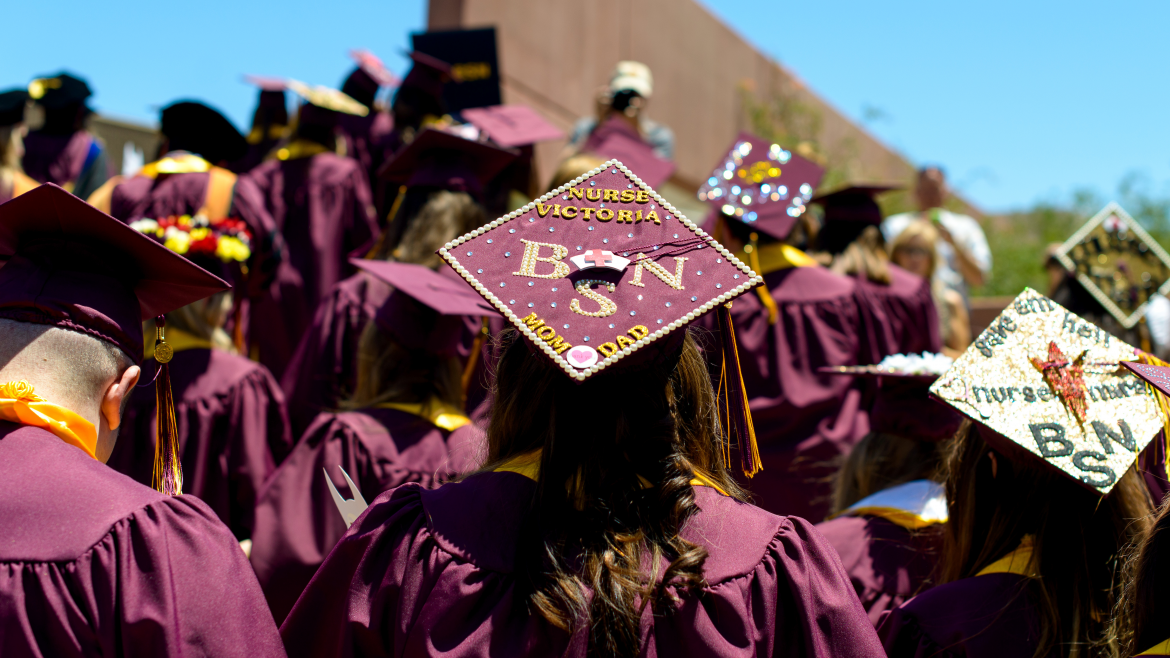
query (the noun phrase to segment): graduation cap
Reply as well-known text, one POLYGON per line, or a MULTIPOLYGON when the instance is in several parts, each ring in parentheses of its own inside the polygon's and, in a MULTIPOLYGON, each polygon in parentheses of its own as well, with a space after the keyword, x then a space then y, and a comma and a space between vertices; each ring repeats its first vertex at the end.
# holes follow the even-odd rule
POLYGON ((740 221, 777 240, 784 240, 791 231, 797 220, 806 211, 807 205, 824 174, 824 168, 773 143, 745 132, 740 133, 725 156, 699 190, 698 197, 729 218, 740 221))
POLYGON ((611 160, 519 209, 445 245, 438 253, 512 324, 540 354, 577 382, 599 374, 659 361, 679 348, 688 324, 712 310, 719 310, 726 378, 728 425, 738 434, 745 474, 755 474, 759 466, 727 303, 763 281, 750 268, 674 208, 623 163, 611 160))
POLYGON ((633 127, 619 116, 611 116, 607 121, 596 129, 585 150, 603 159, 614 159, 622 162, 635 171, 651 187, 657 187, 668 181, 675 169, 675 164, 654 154, 652 146, 645 142, 633 127))
POLYGON ((182 483, 168 372, 165 366, 171 347, 165 343, 162 316, 168 312, 229 288, 227 283, 119 221, 52 184, 45 184, 0 206, 0 256, 9 256, 0 273, 0 317, 20 322, 47 325, 88 335, 115 345, 139 364, 143 359, 143 321, 153 318, 160 323, 155 350, 156 360, 163 365, 156 380, 160 408, 155 468, 155 488, 171 496, 182 491, 182 483))
POLYGON ((1152 295, 1170 293, 1170 255, 1127 213, 1117 203, 1110 203, 1069 238, 1054 255, 1069 271, 1075 273, 1078 282, 1127 330, 1137 324, 1145 314, 1152 295))
POLYGON ((426 61, 431 71, 421 71, 430 85, 428 92, 437 96, 441 95, 448 108, 454 112, 470 108, 498 105, 502 102, 495 27, 473 29, 430 32, 411 35, 413 50, 411 57, 417 63, 408 79, 420 68, 416 65, 426 61), (414 57, 416 54, 429 56, 429 61, 414 57), (443 72, 443 77, 436 77, 435 72, 443 72), (435 63, 444 63, 445 71, 435 63))
POLYGON ((166 137, 170 150, 184 150, 199 155, 213 164, 225 161, 234 161, 243 156, 247 150, 247 141, 223 114, 205 104, 194 101, 178 101, 162 109, 160 120, 160 132, 166 137))
POLYGON ((399 79, 385 67, 384 63, 376 56, 367 50, 355 49, 348 53, 358 66, 347 77, 342 86, 341 91, 367 107, 373 107, 375 98, 380 87, 390 87, 397 86, 399 79))
POLYGON ((486 134, 496 143, 504 147, 515 147, 564 138, 565 134, 546 120, 532 108, 524 105, 498 105, 489 107, 465 109, 462 113, 464 119, 486 134))
POLYGON ((835 222, 846 222, 878 226, 882 223, 883 219, 880 208, 875 198, 878 194, 903 188, 896 185, 853 185, 812 198, 809 202, 820 204, 824 210, 824 224, 835 222))
POLYGON ((328 87, 320 85, 311 86, 296 80, 290 79, 286 82, 288 88, 299 96, 309 105, 325 110, 358 116, 366 116, 369 112, 369 108, 341 91, 328 87))
POLYGON ((380 178, 409 186, 430 186, 480 195, 484 185, 506 167, 517 156, 514 151, 499 148, 486 143, 474 141, 434 128, 426 128, 408 145, 383 165, 379 172, 380 178))
POLYGON ((41 77, 33 80, 28 87, 29 97, 43 107, 50 110, 59 109, 83 103, 93 94, 84 80, 64 72, 52 76, 41 77))
POLYGON ((423 265, 362 259, 351 259, 349 263, 391 286, 393 291, 375 313, 374 320, 377 325, 393 335, 403 346, 445 356, 456 355, 465 327, 464 316, 496 316, 499 312, 459 280, 445 276, 423 265))
POLYGON ((946 373, 930 387, 931 393, 990 430, 983 435, 999 450, 1038 458, 1098 493, 1105 496, 1164 424, 1158 403, 1143 383, 1121 364, 1135 359, 1137 350, 1027 287, 990 325, 946 373))
POLYGON ((413 63, 412 67, 400 84, 400 88, 413 88, 435 97, 442 97, 443 85, 451 79, 451 67, 447 62, 426 53, 416 50, 407 54, 413 63))
POLYGON ((928 387, 953 364, 950 358, 940 354, 923 353, 922 355, 891 355, 878 364, 853 366, 828 366, 820 368, 819 372, 877 379, 877 389, 869 414, 870 431, 935 443, 952 437, 961 425, 962 416, 946 404, 930 398, 928 387))
POLYGON ((23 121, 25 109, 29 96, 27 91, 22 89, 14 89, 0 92, 0 126, 11 126, 23 121))

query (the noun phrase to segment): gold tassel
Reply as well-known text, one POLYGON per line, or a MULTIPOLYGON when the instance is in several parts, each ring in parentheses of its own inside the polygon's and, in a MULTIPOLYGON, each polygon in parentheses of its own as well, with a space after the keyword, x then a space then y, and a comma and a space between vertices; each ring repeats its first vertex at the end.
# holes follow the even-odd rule
POLYGON ((398 193, 387 216, 387 222, 381 233, 375 243, 363 258, 366 259, 378 259, 383 250, 387 234, 389 229, 396 219, 408 188, 406 185, 401 185, 398 190, 398 193))
MULTIPOLYGON (((772 298, 767 285, 762 283, 755 290, 763 305, 768 311, 769 325, 775 325, 778 320, 778 309, 774 299, 772 298)), ((751 268, 758 274, 761 274, 761 268, 758 255, 758 234, 753 231, 750 235, 750 244, 745 246, 744 250, 749 256, 751 268)))
MULTIPOLYGON (((728 436, 728 445, 733 431, 738 439, 741 467, 745 476, 750 478, 763 469, 750 410, 748 397, 743 380, 738 354, 738 349, 728 303, 719 306, 717 312, 721 336, 723 352, 721 380, 719 390, 720 395, 721 413, 726 421, 724 426, 728 436)), ((725 448, 725 455, 730 456, 730 445, 725 448)))
POLYGON ((181 495, 183 479, 179 450, 177 427, 168 365, 174 354, 173 349, 165 340, 165 317, 160 315, 156 319, 156 340, 154 350, 154 358, 158 364, 159 370, 155 380, 156 394, 156 440, 153 471, 153 488, 167 496, 181 495))
POLYGON ((464 402, 466 403, 467 393, 484 343, 489 333, 489 321, 487 317, 483 317, 481 327, 474 340, 470 354, 462 376, 462 390, 464 402))

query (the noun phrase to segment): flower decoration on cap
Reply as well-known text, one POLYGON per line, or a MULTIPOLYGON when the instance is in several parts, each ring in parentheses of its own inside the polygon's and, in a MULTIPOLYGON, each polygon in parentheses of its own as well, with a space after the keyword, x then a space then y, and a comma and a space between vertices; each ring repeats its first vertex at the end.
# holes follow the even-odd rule
POLYGON ((1153 295, 1170 293, 1170 255, 1127 213, 1117 203, 1110 203, 1061 245, 1055 256, 1121 325, 1131 329, 1144 316, 1153 295))
POLYGON ((190 257, 201 256, 217 259, 226 263, 247 261, 251 256, 252 235, 242 220, 232 218, 209 220, 204 215, 184 216, 157 219, 143 218, 130 223, 130 227, 156 240, 175 253, 190 257))
POLYGON ((1136 360, 1138 351, 1033 290, 1025 289, 931 387, 931 394, 995 432, 986 438, 998 449, 1032 455, 1105 496, 1164 424, 1159 404, 1143 384, 1121 363, 1136 360))

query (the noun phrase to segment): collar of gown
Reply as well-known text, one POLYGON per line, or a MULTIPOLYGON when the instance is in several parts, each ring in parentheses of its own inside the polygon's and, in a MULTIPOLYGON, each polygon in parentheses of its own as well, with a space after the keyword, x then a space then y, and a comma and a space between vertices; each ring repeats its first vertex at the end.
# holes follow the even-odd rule
POLYGON ((946 522, 949 518, 944 486, 929 480, 916 480, 882 490, 865 498, 835 516, 876 516, 887 520, 901 527, 912 530, 946 522))
MULTIPOLYGON (((542 450, 539 449, 513 457, 494 469, 493 472, 513 472, 535 481, 539 479, 542 450)), ((729 495, 708 476, 697 469, 693 474, 690 484, 694 486, 706 486, 714 489, 724 496, 729 495)), ((646 479, 639 476, 644 487, 650 487, 651 483, 646 479)))
POLYGON ((1170 639, 1168 639, 1136 655, 1137 656, 1161 656, 1170 655, 1170 639))
POLYGON ((435 399, 425 403, 399 403, 389 402, 378 404, 376 408, 392 409, 405 412, 426 419, 438 428, 449 431, 453 431, 471 423, 470 419, 458 409, 435 399))
POLYGON ((277 160, 284 161, 301 159, 313 156, 328 151, 326 147, 318 143, 303 139, 295 139, 286 146, 280 148, 275 151, 274 156, 277 160))
POLYGON ((93 423, 74 412, 61 406, 48 402, 35 393, 33 386, 24 381, 15 381, 0 384, 0 420, 41 428, 53 434, 65 442, 82 450, 96 460, 96 446, 97 438, 96 429, 93 423))
POLYGON ((821 266, 818 262, 800 249, 784 243, 771 243, 763 245, 758 245, 753 249, 748 250, 751 245, 745 245, 744 249, 737 253, 737 257, 744 262, 749 263, 756 272, 762 276, 772 272, 797 267, 816 267, 821 266))
POLYGON ((1018 548, 992 563, 977 573, 976 576, 1000 573, 1011 573, 1032 578, 1040 578, 1036 570, 1033 559, 1033 545, 1034 539, 1032 535, 1024 535, 1018 548))
POLYGON ((197 173, 209 171, 212 167, 211 163, 197 155, 183 151, 177 151, 166 154, 162 159, 145 165, 137 174, 152 179, 162 174, 197 173))

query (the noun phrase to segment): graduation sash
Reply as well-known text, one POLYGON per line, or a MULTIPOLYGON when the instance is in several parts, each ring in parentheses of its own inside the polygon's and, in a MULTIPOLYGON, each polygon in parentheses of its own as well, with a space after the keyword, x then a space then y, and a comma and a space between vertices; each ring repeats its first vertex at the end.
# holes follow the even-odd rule
POLYGON ((947 504, 943 485, 927 480, 916 480, 882 490, 859 501, 847 509, 834 516, 873 516, 885 519, 903 528, 914 530, 946 522, 948 518, 947 504))
POLYGON ((37 427, 48 431, 69 444, 79 448, 91 457, 96 459, 96 447, 97 439, 96 428, 91 422, 70 410, 48 402, 43 398, 36 394, 32 385, 22 380, 0 384, 0 419, 19 424, 37 427))

